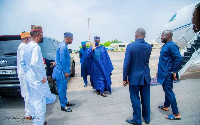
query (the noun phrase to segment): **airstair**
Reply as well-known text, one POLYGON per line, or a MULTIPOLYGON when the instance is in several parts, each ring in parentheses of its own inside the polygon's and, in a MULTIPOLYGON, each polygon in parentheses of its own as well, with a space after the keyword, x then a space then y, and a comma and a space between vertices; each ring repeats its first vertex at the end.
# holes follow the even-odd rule
POLYGON ((184 37, 187 36, 187 32, 193 30, 192 28, 197 26, 193 25, 195 24, 191 24, 191 25, 185 32, 178 40, 178 41, 182 39, 183 40, 186 42, 185 47, 182 51, 181 54, 183 58, 183 60, 181 66, 181 67, 178 73, 180 78, 190 65, 200 60, 200 38, 199 34, 200 35, 200 31, 199 30, 196 31, 199 31, 199 32, 195 33, 193 38, 189 41, 184 37))

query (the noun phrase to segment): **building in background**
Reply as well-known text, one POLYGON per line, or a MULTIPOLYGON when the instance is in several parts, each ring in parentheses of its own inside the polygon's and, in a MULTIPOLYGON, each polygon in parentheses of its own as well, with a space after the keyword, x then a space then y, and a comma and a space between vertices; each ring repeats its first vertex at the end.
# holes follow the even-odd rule
POLYGON ((114 43, 110 44, 110 47, 114 48, 113 49, 113 50, 118 51, 125 51, 127 46, 129 43, 114 43))
POLYGON ((158 43, 154 40, 149 40, 151 41, 145 41, 148 43, 152 46, 152 49, 160 49, 162 45, 158 43))
POLYGON ((93 45, 93 42, 88 41, 84 41, 86 42, 86 46, 89 45, 93 45))
POLYGON ((108 52, 112 52, 114 49, 115 48, 109 47, 105 47, 108 52))

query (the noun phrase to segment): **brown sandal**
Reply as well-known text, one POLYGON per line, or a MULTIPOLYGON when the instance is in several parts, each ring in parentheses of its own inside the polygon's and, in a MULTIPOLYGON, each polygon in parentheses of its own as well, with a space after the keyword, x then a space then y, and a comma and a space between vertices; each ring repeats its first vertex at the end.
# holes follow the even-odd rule
POLYGON ((163 106, 161 106, 157 107, 165 111, 169 111, 169 109, 167 107, 163 106))

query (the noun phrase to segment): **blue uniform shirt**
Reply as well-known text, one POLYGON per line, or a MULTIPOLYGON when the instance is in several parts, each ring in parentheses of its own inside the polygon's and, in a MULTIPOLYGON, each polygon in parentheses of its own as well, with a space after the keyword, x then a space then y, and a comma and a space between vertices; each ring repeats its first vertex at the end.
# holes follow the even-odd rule
MULTIPOLYGON (((62 42, 58 45, 58 47, 56 51, 56 57, 55 62, 56 60, 56 65, 55 67, 59 69, 59 70, 64 72, 65 73, 69 73, 70 75, 70 54, 69 54, 67 45, 64 41, 62 42)), ((60 75, 59 73, 58 75, 60 75)))
POLYGON ((125 56, 123 70, 123 81, 129 81, 130 85, 144 85, 145 81, 143 80, 146 80, 147 84, 149 84, 151 79, 150 77, 149 60, 151 53, 152 48, 151 45, 145 42, 144 39, 138 39, 133 43, 131 43, 127 46, 125 56))
POLYGON ((87 54, 88 48, 82 49, 84 48, 82 48, 79 53, 80 60, 81 66, 82 66, 86 67, 87 65, 87 54))
POLYGON ((169 42, 163 45, 162 50, 161 48, 160 54, 158 68, 157 77, 157 81, 161 84, 163 84, 165 80, 166 77, 170 74, 171 74, 171 72, 177 73, 180 67, 182 60, 182 56, 180 54, 178 46, 172 41, 169 42))

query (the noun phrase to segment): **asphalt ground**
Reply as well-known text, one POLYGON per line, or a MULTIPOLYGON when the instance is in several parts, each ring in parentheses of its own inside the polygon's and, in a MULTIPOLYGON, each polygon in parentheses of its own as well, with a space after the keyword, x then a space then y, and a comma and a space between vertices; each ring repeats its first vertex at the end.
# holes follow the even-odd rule
MULTIPOLYGON (((47 110, 45 118, 49 125, 128 125, 125 120, 128 118, 132 118, 133 111, 131 105, 128 87, 123 88, 122 83, 122 71, 124 55, 124 52, 109 52, 110 57, 113 63, 114 69, 112 77, 112 93, 105 98, 101 96, 97 95, 90 85, 90 82, 87 88, 83 87, 84 85, 82 78, 80 76, 80 66, 79 61, 78 54, 74 54, 76 62, 76 76, 69 79, 68 84, 67 96, 70 102, 76 103, 76 105, 72 108, 73 112, 69 113, 61 111, 58 96, 54 103, 47 105, 47 110)), ((173 121, 165 119, 164 116, 172 113, 171 108, 169 112, 161 111, 163 110, 158 109, 158 106, 163 104, 164 98, 164 93, 161 85, 151 86, 151 125, 200 125, 200 95, 200 64, 194 64, 188 68, 188 69, 183 75, 180 82, 174 84, 174 91, 176 95, 179 110, 182 116, 182 120, 177 121, 173 121)), ((24 103, 23 99, 19 96, 13 96, 9 97, 0 97, 0 125, 31 125, 33 121, 28 121, 24 119, 24 103)), ((153 50, 150 61, 151 76, 155 77, 158 62, 159 50, 153 50)))

